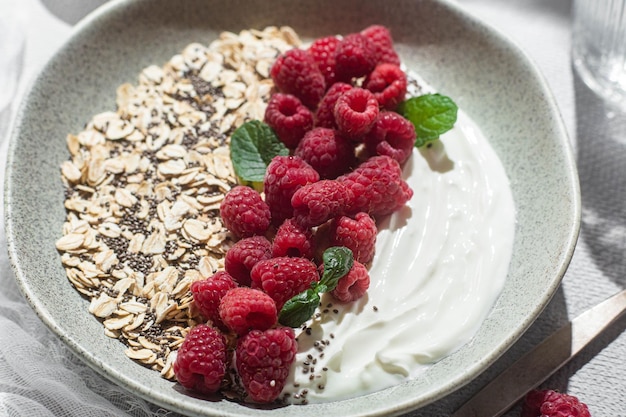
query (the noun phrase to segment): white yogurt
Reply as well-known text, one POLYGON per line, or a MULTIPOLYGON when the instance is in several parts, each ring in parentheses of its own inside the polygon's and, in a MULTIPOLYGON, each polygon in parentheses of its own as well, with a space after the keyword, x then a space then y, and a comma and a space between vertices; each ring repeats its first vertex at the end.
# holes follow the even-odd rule
POLYGON ((515 222, 515 208, 507 176, 497 156, 476 124, 460 110, 456 126, 431 148, 415 152, 404 167, 405 177, 415 194, 404 208, 379 224, 375 257, 370 270, 371 283, 367 294, 355 303, 341 305, 326 294, 322 300, 322 314, 308 323, 311 335, 304 331, 298 336, 299 352, 284 393, 290 393, 289 402, 324 402, 354 397, 386 388, 418 375, 434 363, 453 352, 471 339, 494 304, 504 284, 512 252, 515 222))

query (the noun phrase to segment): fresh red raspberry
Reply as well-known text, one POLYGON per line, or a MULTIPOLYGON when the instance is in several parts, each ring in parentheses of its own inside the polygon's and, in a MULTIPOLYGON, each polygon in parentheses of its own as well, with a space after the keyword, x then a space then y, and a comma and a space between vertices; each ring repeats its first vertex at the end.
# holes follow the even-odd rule
POLYGON ((176 358, 173 364, 173 369, 179 383, 186 388, 206 394, 215 393, 219 389, 227 367, 226 345, 223 337, 219 330, 201 323, 190 330, 177 352, 176 358))
POLYGON ((401 64, 401 60, 397 53, 393 48, 383 49, 377 49, 376 53, 377 57, 377 64, 387 63, 400 66, 401 64))
POLYGON ((411 122, 399 114, 391 111, 384 111, 379 113, 379 115, 373 127, 367 135, 364 141, 368 150, 371 155, 386 155, 396 160, 399 164, 403 164, 412 154, 416 137, 415 127, 411 122))
POLYGON ((373 157, 364 162, 353 171, 338 178, 337 181, 345 184, 353 192, 353 197, 351 209, 351 213, 365 212, 374 217, 388 215, 402 207, 413 196, 413 191, 402 178, 402 172, 398 162, 388 156, 384 155, 373 157))
POLYGON ((251 188, 246 186, 234 186, 225 196, 220 206, 220 214, 225 227, 239 238, 265 234, 270 224, 270 210, 267 204, 263 200, 258 192, 251 188))
POLYGON ((250 271, 255 264, 260 261, 271 257, 271 249, 272 245, 268 239, 263 236, 254 236, 242 239, 236 242, 227 252, 224 259, 226 270, 230 275, 239 285, 246 286, 250 286, 251 280, 250 275, 250 271))
POLYGON ((404 100, 406 96, 408 83, 406 74, 399 66, 392 64, 384 63, 378 65, 366 79, 363 84, 364 88, 374 93, 374 96, 381 107, 390 110, 395 110, 399 104, 404 100))
POLYGON ((295 359, 297 351, 297 343, 293 329, 285 327, 280 327, 263 331, 253 330, 238 340, 235 357, 236 368, 242 383, 249 397, 253 401, 261 403, 270 403, 277 399, 284 387, 291 370, 291 366, 295 359))
POLYGON ((522 409, 520 417, 591 417, 587 405, 579 401, 579 399, 573 396, 551 390, 534 390, 527 394, 522 409))
POLYGON ((344 93, 354 88, 349 84, 341 82, 335 82, 327 91, 320 102, 315 114, 315 126, 331 128, 337 128, 337 124, 335 120, 334 110, 337 99, 344 93))
POLYGON ((353 78, 357 78, 368 75, 374 68, 376 64, 376 51, 375 47, 368 38, 359 33, 354 33, 346 36, 339 42, 335 51, 336 71, 338 80, 350 83, 353 78))
POLYGON ((206 279, 194 282, 190 287, 194 302, 199 311, 204 318, 211 321, 213 325, 223 330, 227 330, 219 315, 219 304, 223 296, 231 289, 237 287, 237 283, 233 279, 226 271, 218 271, 212 276, 206 279))
POLYGON ((219 313, 222 320, 225 325, 239 335, 243 335, 253 329, 260 330, 265 330, 270 328, 276 324, 277 320, 277 309, 274 300, 267 294, 260 290, 247 287, 238 287, 230 290, 225 294, 220 303, 219 308, 219 313))
POLYGON ((289 156, 276 156, 271 161, 266 170, 264 181, 265 200, 270 209, 272 222, 275 226, 279 226, 285 219, 293 217, 293 209, 291 205, 291 200, 294 193, 301 187, 319 180, 319 175, 317 171, 299 157, 289 156))
POLYGON ((271 96, 265 111, 264 121, 272 128, 280 140, 290 149, 294 149, 306 132, 312 128, 313 124, 313 114, 298 98, 290 94, 276 93, 271 96))
POLYGON ((312 56, 305 50, 294 48, 280 55, 275 62, 270 70, 270 74, 277 88, 284 93, 292 94, 299 98, 304 105, 312 109, 315 108, 326 90, 324 77, 312 56))
POLYGON ((376 222, 366 213, 360 212, 353 217, 346 216, 336 217, 332 222, 330 228, 330 241, 333 246, 345 246, 353 252, 354 259, 363 264, 369 263, 374 257, 377 232, 376 222))
POLYGON ((328 128, 318 127, 307 132, 296 149, 294 155, 300 157, 317 171, 322 179, 333 179, 340 175, 349 171, 356 165, 355 148, 353 143, 336 130, 328 128))
POLYGON ((294 193, 291 202, 294 212, 294 218, 297 223, 305 227, 313 227, 318 226, 335 217, 345 214, 352 206, 355 198, 353 193, 350 188, 343 183, 335 180, 319 180, 321 181, 304 186, 294 193))
POLYGON ((335 120, 339 130, 350 139, 356 140, 360 140, 363 135, 367 134, 374 124, 379 112, 379 105, 371 91, 356 87, 338 97, 335 105, 334 112, 335 120))
POLYGON ((292 219, 286 219, 278 229, 272 243, 272 257, 282 257, 286 256, 293 257, 300 257, 309 259, 313 259, 315 250, 312 229, 302 227, 292 219))
POLYGON ((364 29, 360 32, 363 36, 367 37, 372 43, 380 45, 386 47, 393 47, 393 39, 390 32, 388 28, 382 25, 376 25, 371 25, 364 29))
POLYGON ((337 81, 336 70, 335 52, 337 47, 341 40, 335 36, 325 37, 319 38, 312 42, 308 49, 309 53, 317 64, 325 79, 327 89, 337 81))
POLYGON ((359 262, 355 260, 351 269, 346 275, 340 278, 335 289, 333 289, 331 293, 338 301, 346 303, 354 301, 362 297, 369 287, 370 279, 367 268, 359 262))
POLYGON ((361 31, 360 33, 370 40, 374 47, 376 60, 377 63, 390 63, 400 66, 400 59, 394 49, 392 36, 388 29, 381 25, 372 25, 361 31))
POLYGON ((252 287, 260 289, 269 295, 276 303, 277 310, 280 311, 286 301, 310 287, 311 283, 315 282, 319 280, 319 275, 315 264, 311 261, 304 258, 286 257, 278 257, 256 263, 251 272, 252 287))

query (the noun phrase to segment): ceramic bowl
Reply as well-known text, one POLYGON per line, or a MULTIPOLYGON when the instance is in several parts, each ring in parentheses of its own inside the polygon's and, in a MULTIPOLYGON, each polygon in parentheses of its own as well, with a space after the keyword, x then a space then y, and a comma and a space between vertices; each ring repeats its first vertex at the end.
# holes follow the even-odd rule
POLYGON ((525 54, 504 37, 465 12, 455 2, 428 0, 399 0, 391 2, 372 0, 328 0, 306 1, 280 0, 134 0, 109 2, 79 23, 68 41, 49 62, 36 79, 22 104, 11 140, 6 177, 5 212, 9 251, 21 290, 44 322, 80 357, 104 376, 153 402, 186 414, 232 416, 257 415, 287 416, 295 412, 302 416, 384 416, 409 412, 442 397, 469 382, 508 349, 534 321, 558 287, 573 252, 579 229, 580 206, 578 181, 571 149, 556 105, 543 78, 525 54), (325 404, 259 409, 229 401, 208 401, 192 397, 155 372, 135 364, 124 355, 124 345, 104 335, 102 325, 88 313, 88 303, 67 281, 56 246, 65 217, 59 167, 68 157, 65 140, 67 133, 80 131, 92 115, 115 108, 115 89, 124 82, 134 82, 138 73, 147 65, 164 63, 191 41, 209 43, 219 32, 278 25, 291 25, 305 39, 337 33, 353 32, 375 23, 390 27, 399 52, 406 65, 426 78, 437 90, 449 96, 477 122, 499 156, 510 179, 517 212, 516 235, 508 277, 496 305, 471 342, 427 370, 423 377, 365 396, 325 404))

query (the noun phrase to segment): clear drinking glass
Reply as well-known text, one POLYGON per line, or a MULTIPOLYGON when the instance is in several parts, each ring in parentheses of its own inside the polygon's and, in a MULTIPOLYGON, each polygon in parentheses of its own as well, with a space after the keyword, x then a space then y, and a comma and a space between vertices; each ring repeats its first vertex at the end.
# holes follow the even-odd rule
POLYGON ((574 66, 583 81, 593 90, 597 92, 600 96, 626 110, 626 0, 575 0, 573 11, 572 42, 572 57, 574 66))

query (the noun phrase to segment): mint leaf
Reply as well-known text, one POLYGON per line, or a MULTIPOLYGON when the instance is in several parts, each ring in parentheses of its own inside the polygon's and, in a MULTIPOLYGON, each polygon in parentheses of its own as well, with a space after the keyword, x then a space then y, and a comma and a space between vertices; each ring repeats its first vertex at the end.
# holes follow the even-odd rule
POLYGON ((308 320, 314 313, 320 302, 320 297, 317 291, 313 288, 304 291, 288 300, 280 311, 278 320, 283 325, 291 327, 298 327, 308 320))
POLYGON ((439 138, 444 133, 452 128, 457 119, 458 108, 452 99, 446 96, 438 94, 426 94, 421 96, 411 98, 401 103, 398 109, 399 113, 412 122, 415 127, 417 137, 415 143, 415 147, 420 147, 439 138))
POLYGON ((324 271, 319 283, 319 285, 323 285, 327 288, 326 291, 331 291, 336 287, 338 280, 349 272, 353 264, 353 254, 351 250, 342 246, 337 247, 331 247, 325 250, 323 254, 323 259, 324 271))
POLYGON ((288 155, 289 151, 279 139, 268 125, 258 120, 252 120, 241 125, 231 136, 230 150, 230 154, 234 169, 236 174, 242 183, 254 186, 259 183, 263 183, 266 168, 274 157, 278 155, 288 155))
POLYGON ((336 286, 339 279, 348 273, 352 267, 353 263, 353 254, 351 250, 345 247, 332 247, 325 250, 323 256, 324 272, 320 281, 312 284, 312 288, 306 290, 289 299, 283 306, 279 314, 278 322, 283 325, 291 327, 298 327, 311 318, 320 302, 320 293, 332 291, 336 286))

